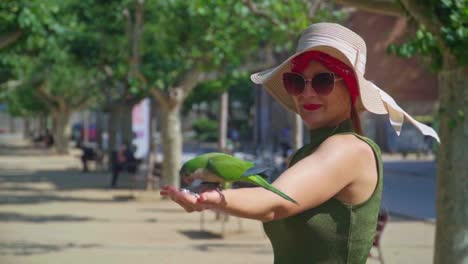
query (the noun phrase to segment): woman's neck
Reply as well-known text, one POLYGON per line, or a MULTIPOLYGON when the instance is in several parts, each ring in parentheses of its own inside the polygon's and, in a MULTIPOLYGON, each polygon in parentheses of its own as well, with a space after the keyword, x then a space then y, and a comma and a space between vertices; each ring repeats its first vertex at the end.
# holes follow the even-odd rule
POLYGON ((335 125, 331 126, 322 127, 309 130, 311 143, 315 144, 316 143, 320 143, 330 136, 334 134, 348 132, 354 132, 353 127, 352 121, 350 119, 346 119, 341 122, 335 125))

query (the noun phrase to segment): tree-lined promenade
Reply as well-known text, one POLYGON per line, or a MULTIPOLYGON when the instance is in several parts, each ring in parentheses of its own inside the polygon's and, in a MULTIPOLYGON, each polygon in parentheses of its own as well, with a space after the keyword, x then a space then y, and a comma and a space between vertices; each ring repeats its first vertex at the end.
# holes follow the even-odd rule
MULTIPOLYGON (((129 190, 132 184, 127 175, 122 178, 120 189, 107 190, 110 175, 102 171, 83 174, 80 170, 80 163, 75 157, 75 149, 68 155, 47 154, 26 144, 19 136, 6 138, 0 135, 0 245, 0 262, 20 264, 78 263, 107 263, 124 264, 134 262, 143 263, 173 264, 186 262, 212 264, 218 263, 221 258, 225 264, 258 263, 272 263, 273 257, 270 242, 264 234, 260 223, 252 220, 242 219, 240 230, 238 218, 230 217, 225 226, 225 236, 221 237, 222 225, 213 212, 205 212, 204 232, 200 232, 200 213, 186 214, 184 210, 169 200, 161 200, 158 193, 145 191, 142 183, 134 191, 129 190), (135 196, 134 200, 124 199, 131 194, 135 196)), ((430 263, 433 253, 435 224, 417 218, 417 214, 410 218, 392 214, 382 236, 382 250, 385 263, 410 263, 421 264, 430 263)), ((384 198, 387 209, 406 207, 401 213, 414 213, 432 205, 425 192, 434 181, 434 177, 425 175, 435 173, 433 166, 417 166, 415 170, 408 169, 407 163, 425 163, 421 161, 406 161, 399 165, 396 160, 385 164, 387 178, 384 198), (404 188, 415 188, 421 191, 405 193, 404 188), (403 196, 417 202, 410 203, 398 198, 403 196)), ((374 248, 369 264, 378 264, 377 252, 374 248)))
MULTIPOLYGON (((115 150, 119 141, 131 140, 131 108, 144 97, 152 97, 157 103, 161 116, 161 142, 163 146, 163 175, 167 182, 178 186, 180 180, 177 173, 181 160, 183 142, 180 117, 183 106, 194 89, 204 86, 207 90, 216 90, 219 96, 223 95, 219 109, 225 109, 226 93, 231 87, 246 86, 249 73, 276 65, 294 50, 295 36, 290 32, 299 32, 309 24, 321 21, 344 22, 349 9, 341 8, 348 6, 389 15, 407 17, 416 30, 414 38, 403 44, 389 46, 390 53, 406 57, 419 55, 430 64, 439 77, 439 109, 437 119, 442 143, 438 152, 437 215, 437 231, 434 263, 462 263, 468 259, 467 249, 468 197, 465 191, 468 186, 467 143, 466 133, 467 121, 467 101, 468 55, 465 48, 468 43, 468 4, 466 0, 433 0, 425 2, 415 0, 373 1, 346 0, 326 1, 226 1, 215 0, 203 1, 156 1, 132 0, 104 2, 94 0, 46 1, 7 1, 0 2, 0 100, 8 105, 8 111, 14 115, 32 118, 49 116, 57 152, 63 154, 68 152, 67 130, 71 113, 84 109, 95 109, 108 113, 109 151, 115 150)), ((296 120, 294 136, 303 130, 296 120)), ((294 142, 301 145, 297 135, 294 142)))

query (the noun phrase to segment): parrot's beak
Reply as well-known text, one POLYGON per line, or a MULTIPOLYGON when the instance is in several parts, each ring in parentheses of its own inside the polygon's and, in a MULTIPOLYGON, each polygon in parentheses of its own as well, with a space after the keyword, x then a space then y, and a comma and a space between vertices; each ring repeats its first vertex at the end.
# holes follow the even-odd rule
POLYGON ((182 176, 183 178, 182 179, 185 184, 190 184, 195 180, 189 177, 186 177, 182 176))

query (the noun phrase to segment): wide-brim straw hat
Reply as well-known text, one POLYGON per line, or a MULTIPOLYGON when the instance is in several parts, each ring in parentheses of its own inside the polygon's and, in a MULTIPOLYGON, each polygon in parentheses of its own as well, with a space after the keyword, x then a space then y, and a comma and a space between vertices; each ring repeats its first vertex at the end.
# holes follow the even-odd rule
POLYGON ((432 128, 415 120, 399 106, 392 97, 364 77, 366 64, 367 51, 365 41, 356 33, 338 24, 332 23, 317 23, 310 26, 303 32, 299 40, 296 52, 282 63, 276 67, 252 74, 251 79, 254 83, 262 85, 272 96, 276 100, 288 110, 298 113, 292 96, 287 93, 284 87, 282 79, 283 73, 291 71, 291 61, 294 57, 311 50, 321 51, 338 59, 353 69, 359 88, 359 95, 356 100, 355 106, 358 111, 362 111, 366 110, 375 114, 388 114, 391 124, 399 136, 405 117, 413 124, 425 135, 433 137, 440 142, 438 135, 432 128))

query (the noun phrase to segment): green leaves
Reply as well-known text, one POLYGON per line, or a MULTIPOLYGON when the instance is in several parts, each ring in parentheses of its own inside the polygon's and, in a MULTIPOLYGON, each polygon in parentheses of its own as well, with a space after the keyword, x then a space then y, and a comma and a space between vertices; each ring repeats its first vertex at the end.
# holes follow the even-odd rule
POLYGON ((144 65, 145 75, 154 77, 153 82, 159 81, 164 83, 166 87, 175 84, 185 71, 193 67, 199 67, 206 71, 212 71, 224 67, 233 67, 240 64, 253 49, 258 49, 259 45, 257 32, 253 19, 249 17, 246 8, 237 1, 176 1, 153 3, 146 7, 150 17, 147 16, 144 35, 144 65))
MULTIPOLYGON (((443 25, 440 29, 440 37, 446 47, 456 60, 460 66, 468 66, 468 49, 465 48, 468 46, 468 0, 433 0, 428 3, 423 3, 431 5, 431 10, 433 10, 433 16, 443 25)), ((428 59, 430 65, 433 70, 440 70, 443 65, 442 52, 439 41, 434 35, 429 32, 421 25, 414 37, 410 39, 405 43, 398 45, 393 44, 388 47, 389 52, 406 58, 416 55, 421 55, 428 59)))
MULTIPOLYGON (((205 72, 216 72, 223 76, 218 81, 205 85, 203 89, 217 92, 235 86, 241 77, 244 83, 249 83, 247 75, 241 73, 243 64, 260 64, 264 61, 263 50, 267 45, 273 45, 275 56, 280 57, 293 51, 297 35, 311 23, 323 20, 334 21, 343 17, 343 13, 334 10, 333 6, 324 2, 312 17, 309 13, 313 2, 304 0, 287 2, 269 0, 255 1, 256 8, 265 15, 259 15, 251 10, 242 0, 192 0, 144 1, 144 20, 141 45, 138 46, 140 58, 139 69, 149 84, 129 73, 133 61, 139 57, 130 59, 133 49, 131 35, 127 35, 127 24, 134 24, 136 5, 134 0, 107 1, 89 0, 58 0, 30 1, 25 0, 11 1, 0 1, 0 32, 23 32, 22 37, 14 44, 0 51, 0 82, 12 79, 31 80, 35 73, 49 69, 49 74, 41 77, 51 80, 47 87, 48 91, 55 94, 79 98, 80 92, 94 90, 99 96, 105 73, 106 79, 106 96, 121 95, 123 90, 131 95, 142 96, 152 87, 167 89, 179 84, 186 72, 195 68, 205 72)), ((245 85, 244 90, 250 89, 249 84, 245 85)), ((198 91, 204 95, 208 93, 198 91)))
MULTIPOLYGON (((99 82, 102 82, 102 74, 94 66, 89 59, 98 57, 98 53, 93 53, 100 42, 78 19, 78 14, 80 10, 79 1, 71 0, 23 1, 8 1, 0 3, 0 20, 5 23, 0 23, 0 27, 23 32, 22 37, 17 41, 6 48, 0 50, 0 70, 3 74, 1 82, 16 80, 21 85, 13 89, 9 89, 5 94, 11 110, 20 115, 20 105, 26 113, 34 113, 39 107, 58 108, 58 102, 62 102, 68 107, 74 108, 82 105, 86 98, 94 95, 99 82), (37 97, 37 89, 42 82, 46 84, 41 88, 43 93, 49 96, 37 97)), ((89 9, 88 5, 81 8, 89 9)))
POLYGON ((37 96, 34 92, 34 90, 26 86, 22 86, 24 87, 19 87, 16 91, 7 93, 3 93, 3 98, 0 98, 0 102, 1 101, 5 102, 8 106, 8 110, 12 115, 17 116, 33 116, 42 113, 47 113, 48 110, 45 104, 41 101, 37 100, 37 96))
POLYGON ((200 141, 214 142, 217 140, 218 136, 218 124, 216 121, 205 118, 200 118, 202 119, 195 120, 192 125, 193 129, 196 133, 197 137, 200 141))
POLYGON ((193 92, 185 100, 182 112, 186 114, 190 111, 193 104, 206 103, 210 104, 219 100, 219 96, 225 91, 229 91, 230 97, 230 101, 236 101, 242 103, 242 109, 248 113, 248 112, 254 101, 253 88, 246 72, 232 71, 221 78, 212 81, 204 82, 194 88, 193 92))
POLYGON ((190 1, 174 0, 170 1, 153 2, 146 4, 144 41, 143 70, 145 76, 149 76, 151 83, 164 84, 157 87, 170 87, 174 85, 184 72, 191 68, 195 67, 206 72, 216 71, 222 73, 228 73, 247 64, 262 64, 265 60, 263 49, 268 45, 273 47, 275 54, 281 57, 292 52, 295 47, 295 43, 301 31, 311 23, 323 20, 334 21, 344 18, 344 13, 340 11, 334 11, 334 5, 323 3, 313 16, 309 14, 313 1, 292 1, 288 2, 267 0, 255 1, 256 14, 244 1, 232 0, 198 0, 190 1))
POLYGON ((387 49, 388 52, 405 58, 409 58, 416 55, 420 55, 424 56, 429 59, 430 68, 434 70, 439 70, 442 66, 442 54, 439 46, 437 41, 434 36, 423 28, 421 28, 416 32, 415 36, 406 42, 400 45, 394 44, 390 44, 387 49))
POLYGON ((456 58, 460 65, 464 66, 468 65, 468 51, 466 48, 468 45, 468 0, 442 0, 435 3, 434 9, 437 17, 443 24, 441 30, 442 36, 446 44, 456 58))

